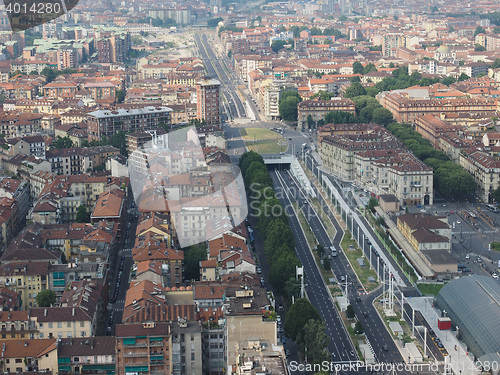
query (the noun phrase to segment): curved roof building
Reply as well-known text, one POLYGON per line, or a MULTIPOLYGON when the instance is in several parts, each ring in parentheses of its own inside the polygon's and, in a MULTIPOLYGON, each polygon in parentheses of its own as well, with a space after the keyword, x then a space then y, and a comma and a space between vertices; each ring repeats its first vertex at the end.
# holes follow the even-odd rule
POLYGON ((441 310, 446 310, 447 314, 452 319, 452 326, 459 326, 459 338, 468 345, 470 351, 474 353, 476 357, 497 357, 500 350, 500 282, 490 277, 482 276, 469 276, 454 280, 445 285, 438 294, 436 302, 438 306, 441 310))

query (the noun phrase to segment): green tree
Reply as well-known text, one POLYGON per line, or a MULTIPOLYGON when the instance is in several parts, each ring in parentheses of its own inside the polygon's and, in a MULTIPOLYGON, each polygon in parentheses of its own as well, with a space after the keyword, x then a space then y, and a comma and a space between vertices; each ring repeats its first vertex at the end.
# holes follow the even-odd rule
POLYGON ((318 244, 316 248, 317 253, 320 258, 324 258, 323 257, 325 254, 325 249, 323 245, 322 244, 318 244))
POLYGON ((354 83, 353 83, 345 90, 344 97, 348 98, 352 98, 366 94, 366 90, 365 89, 361 84, 361 83, 356 82, 354 83))
POLYGON ((45 67, 41 72, 42 75, 46 76, 47 83, 49 83, 53 81, 57 76, 58 75, 58 71, 55 70, 48 67, 45 67))
POLYGON ((298 114, 298 105, 301 100, 294 96, 289 96, 284 99, 280 99, 279 106, 279 113, 281 118, 286 121, 296 121, 298 114))
POLYGON ((486 50, 486 49, 483 45, 479 44, 475 44, 475 46, 474 50, 477 52, 487 51, 486 50))
POLYGON ((454 77, 450 76, 446 77, 442 80, 442 82, 443 84, 448 86, 456 82, 456 79, 454 77))
POLYGON ((281 220, 274 219, 269 225, 265 232, 265 236, 264 247, 267 254, 271 261, 276 261, 276 255, 278 255, 276 249, 285 246, 289 249, 295 249, 295 243, 293 233, 288 225, 281 220))
POLYGON ((54 140, 53 140, 51 145, 51 149, 62 149, 75 147, 73 142, 68 136, 64 137, 56 136, 58 137, 54 140))
POLYGON ((117 104, 118 103, 123 103, 125 99, 126 94, 125 93, 123 90, 117 90, 116 92, 116 96, 115 96, 117 104))
POLYGON ((477 26, 475 32, 474 31, 474 36, 476 36, 480 34, 486 34, 486 30, 482 27, 481 26, 477 26))
POLYGON ((355 312, 353 307, 350 303, 347 307, 346 312, 346 317, 349 319, 353 319, 355 316, 355 312))
POLYGON ((218 26, 219 22, 223 21, 223 18, 221 17, 217 17, 219 18, 211 18, 207 20, 207 26, 210 28, 214 28, 218 26))
POLYGON ((310 113, 307 117, 307 127, 308 129, 312 129, 314 126, 314 122, 313 118, 311 114, 310 113))
POLYGON ((491 68, 494 69, 500 68, 500 58, 496 58, 494 62, 492 64, 491 68))
POLYGON ((287 41, 282 39, 277 39, 279 40, 274 40, 271 45, 271 50, 272 48, 273 52, 277 53, 282 49, 284 48, 284 44, 285 46, 288 42, 287 41))
POLYGON ((500 35, 500 28, 499 26, 495 26, 493 29, 493 33, 498 35, 499 33, 500 35))
POLYGON ((188 280, 200 280, 200 262, 207 259, 207 247, 206 243, 201 243, 189 247, 185 249, 183 249, 184 253, 184 268, 183 277, 188 280))
POLYGON ((90 215, 87 210, 85 206, 81 205, 77 208, 76 221, 79 223, 89 223, 90 221, 90 215))
POLYGON ((373 71, 377 71, 377 70, 374 64, 370 62, 363 68, 363 73, 361 74, 365 75, 373 71))
POLYGON ((377 205, 378 207, 378 200, 374 197, 370 197, 367 207, 369 210, 373 210, 377 205))
POLYGON ((330 359, 330 354, 327 349, 329 341, 329 339, 325 332, 325 323, 318 319, 310 319, 304 327, 302 336, 303 340, 300 347, 303 347, 303 352, 305 356, 307 363, 315 364, 319 364, 330 359))
POLYGON ((50 307, 56 300, 56 295, 54 291, 50 289, 45 289, 41 291, 40 291, 35 298, 37 303, 38 307, 50 307))
POLYGON ((276 262, 272 262, 270 267, 269 276, 269 280, 279 294, 283 294, 285 291, 286 283, 290 278, 294 278, 296 271, 296 267, 301 265, 294 253, 290 252, 283 252, 280 256, 276 262))
POLYGON ((357 334, 361 334, 364 333, 364 330, 361 322, 359 321, 357 321, 354 328, 354 332, 357 334))
POLYGON ((353 74, 363 74, 364 68, 362 64, 358 61, 357 61, 353 63, 353 74))
POLYGON ((126 139, 126 134, 124 131, 120 130, 112 136, 109 142, 110 145, 120 150, 120 152, 123 156, 127 156, 128 154, 127 144, 126 139))
POLYGON ((393 121, 393 116, 391 112, 387 109, 382 107, 375 109, 372 114, 372 121, 378 124, 386 126, 387 125, 393 121))
POLYGON ((329 258, 325 258, 324 260, 323 258, 322 264, 325 271, 330 271, 331 269, 331 265, 328 259, 329 258))
POLYGON ((470 79, 470 78, 467 74, 463 73, 458 77, 457 82, 460 82, 470 79))
POLYGON ((492 194, 492 198, 495 202, 500 203, 500 187, 496 189, 495 189, 492 194))
POLYGON ((284 327, 286 335, 295 341, 299 333, 303 333, 304 328, 307 323, 310 319, 316 320, 320 320, 320 316, 318 312, 314 307, 306 298, 301 298, 296 300, 294 304, 289 308, 286 314, 285 325, 284 327))
POLYGON ((239 166, 243 176, 245 176, 246 170, 251 164, 252 162, 257 161, 263 164, 265 164, 261 155, 253 151, 249 151, 242 154, 239 160, 239 166))

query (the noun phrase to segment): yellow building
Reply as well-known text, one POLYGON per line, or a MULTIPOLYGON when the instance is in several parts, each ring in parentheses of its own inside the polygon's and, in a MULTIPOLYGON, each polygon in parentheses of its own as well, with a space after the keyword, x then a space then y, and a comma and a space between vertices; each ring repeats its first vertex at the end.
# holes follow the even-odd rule
POLYGON ((43 308, 34 308, 30 310, 30 320, 34 329, 38 331, 34 337, 40 339, 52 338, 89 337, 93 335, 94 327, 92 316, 85 310, 81 307, 57 307, 43 308))
POLYGON ((24 340, 1 340, 0 345, 2 360, 0 367, 1 370, 10 373, 29 371, 46 371, 54 374, 58 374, 58 367, 56 339, 32 339, 24 340))
POLYGON ((41 291, 47 288, 48 262, 14 262, 16 263, 0 264, 0 287, 4 287, 15 292, 20 294, 22 303, 21 303, 22 310, 27 310, 32 307, 36 307, 36 295, 41 291))
POLYGON ((0 334, 2 340, 17 340, 29 338, 29 320, 28 311, 2 311, 0 314, 0 334))

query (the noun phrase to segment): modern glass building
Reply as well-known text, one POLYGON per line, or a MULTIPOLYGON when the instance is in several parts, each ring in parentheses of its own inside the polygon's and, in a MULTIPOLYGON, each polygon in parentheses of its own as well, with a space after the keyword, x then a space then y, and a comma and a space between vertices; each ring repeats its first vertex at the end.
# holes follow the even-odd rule
POLYGON ((469 350, 478 358, 484 357, 488 358, 497 357, 500 350, 500 282, 490 277, 482 276, 469 276, 451 281, 442 288, 437 297, 436 302, 438 307, 446 312, 451 319, 453 328, 458 327, 460 340, 467 344, 469 350))

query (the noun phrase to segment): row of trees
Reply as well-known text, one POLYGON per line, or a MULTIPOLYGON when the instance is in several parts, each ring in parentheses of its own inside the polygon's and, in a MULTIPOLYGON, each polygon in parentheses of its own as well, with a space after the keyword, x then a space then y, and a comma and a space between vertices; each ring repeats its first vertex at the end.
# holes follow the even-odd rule
POLYGON ((410 124, 393 123, 386 127, 394 134, 421 160, 432 168, 434 172, 434 185, 441 195, 453 200, 462 200, 474 194, 476 187, 473 177, 460 166, 449 159, 447 155, 441 151, 434 149, 428 140, 424 139, 420 134, 413 130, 410 124))
MULTIPOLYGON (((416 71, 409 75, 407 66, 400 66, 393 71, 393 76, 384 78, 384 79, 373 86, 365 88, 361 85, 359 77, 353 77, 351 86, 347 89, 346 89, 344 97, 351 98, 362 95, 367 95, 373 97, 375 97, 379 92, 405 89, 414 85, 427 86, 440 82, 448 86, 457 81, 460 82, 470 78, 470 77, 463 72, 458 78, 458 80, 452 77, 446 77, 441 80, 440 78, 430 79, 422 76, 422 74, 416 71)), ((353 71, 356 65, 356 71, 358 74, 367 74, 364 70, 365 69, 373 71, 369 63, 366 67, 360 67, 356 64, 362 65, 356 61, 353 65, 353 71), (361 73, 361 68, 363 68, 363 72, 361 73)))
POLYGON ((320 363, 329 360, 330 355, 327 349, 329 339, 325 332, 325 325, 322 321, 318 312, 306 298, 299 299, 291 306, 286 315, 285 326, 284 326, 286 335, 296 342, 299 350, 305 355, 306 362, 310 364, 320 363))
MULTIPOLYGON (((269 276, 270 281, 278 293, 283 295, 290 301, 292 296, 297 297, 299 290, 298 283, 295 278, 296 270, 300 263, 294 252, 295 242, 286 214, 273 189, 272 181, 261 156, 255 152, 251 151, 245 153, 241 156, 239 165, 248 191, 250 191, 250 196, 253 213, 258 219, 257 227, 264 239, 264 250, 270 267, 269 276)), ((308 363, 320 363, 329 359, 330 355, 327 349, 329 340, 325 332, 325 327, 318 312, 307 299, 302 298, 295 301, 286 314, 285 333, 296 342, 300 351, 305 355, 308 363)))
POLYGON ((295 246, 294 236, 289 225, 285 211, 276 197, 270 176, 261 156, 255 152, 251 151, 243 154, 240 159, 240 167, 252 204, 253 214, 257 217, 258 223, 257 227, 264 240, 264 249, 268 262, 271 266, 269 273, 269 280, 278 293, 285 295, 289 300, 298 294, 298 286, 295 278, 296 270, 300 263, 294 252, 295 246))

